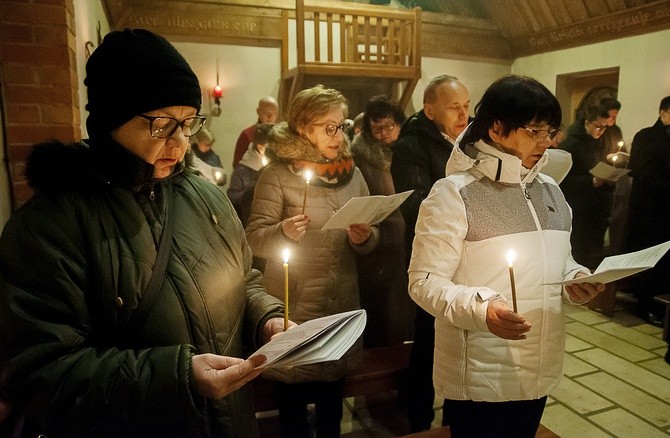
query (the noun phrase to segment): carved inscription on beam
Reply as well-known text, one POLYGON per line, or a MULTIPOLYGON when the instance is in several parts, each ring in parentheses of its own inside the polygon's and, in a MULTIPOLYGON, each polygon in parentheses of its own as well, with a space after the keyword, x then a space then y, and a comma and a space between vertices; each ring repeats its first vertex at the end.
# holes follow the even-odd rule
POLYGON ((668 29, 670 25, 670 2, 663 2, 633 9, 605 17, 532 34, 513 37, 510 38, 511 45, 517 57, 584 45, 652 32, 658 30, 668 29))
POLYGON ((281 46, 280 32, 281 21, 279 15, 275 16, 259 13, 250 9, 232 13, 228 11, 221 13, 221 7, 215 14, 210 11, 154 10, 141 8, 126 16, 124 22, 118 27, 126 27, 145 28, 160 34, 171 36, 171 39, 185 41, 225 44, 235 44, 253 46, 281 46))

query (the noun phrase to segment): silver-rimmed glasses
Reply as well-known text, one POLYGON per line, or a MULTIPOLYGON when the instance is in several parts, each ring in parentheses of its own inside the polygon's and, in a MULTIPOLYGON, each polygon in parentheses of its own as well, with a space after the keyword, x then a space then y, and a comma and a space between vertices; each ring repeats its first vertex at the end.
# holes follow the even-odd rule
POLYGON ((181 127, 182 132, 185 137, 190 137, 198 133, 204 125, 206 118, 205 116, 199 115, 192 116, 181 120, 172 117, 164 116, 153 116, 141 114, 139 116, 149 121, 149 128, 152 137, 159 138, 167 138, 173 135, 176 131, 178 127, 181 127))
POLYGON ((537 140, 543 140, 547 139, 552 140, 560 133, 560 129, 540 129, 528 127, 524 126, 524 129, 528 132, 529 138, 537 140))

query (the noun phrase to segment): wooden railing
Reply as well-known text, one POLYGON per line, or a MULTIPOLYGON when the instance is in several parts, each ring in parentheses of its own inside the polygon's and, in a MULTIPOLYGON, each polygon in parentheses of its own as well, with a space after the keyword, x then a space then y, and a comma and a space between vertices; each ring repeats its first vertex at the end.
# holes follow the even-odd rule
POLYGON ((303 1, 297 0, 296 4, 295 21, 295 47, 291 43, 289 11, 283 11, 283 28, 281 68, 283 83, 289 96, 293 96, 301 88, 303 76, 348 76, 393 79, 408 82, 398 102, 405 107, 421 74, 420 36, 421 32, 420 7, 409 10, 367 9, 306 6, 303 1), (297 65, 289 66, 290 55, 294 55, 297 65))

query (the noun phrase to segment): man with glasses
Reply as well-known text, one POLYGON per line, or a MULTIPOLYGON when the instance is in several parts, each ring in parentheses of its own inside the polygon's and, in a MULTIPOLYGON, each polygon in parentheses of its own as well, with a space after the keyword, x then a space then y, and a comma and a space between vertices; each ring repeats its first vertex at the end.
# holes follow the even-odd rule
POLYGON ((571 236, 572 254, 576 261, 592 269, 598 265, 604 256, 603 249, 605 233, 609 225, 609 216, 612 208, 614 183, 599 179, 590 174, 590 170, 601 161, 606 161, 609 151, 608 146, 599 139, 608 128, 609 112, 600 105, 586 108, 583 118, 574 122, 567 131, 565 139, 559 144, 559 148, 568 151, 572 156, 573 165, 560 186, 573 212, 573 228, 571 236))
MULTIPOLYGON (((441 75, 432 79, 424 91, 423 100, 423 109, 411 116, 402 126, 399 137, 395 144, 391 168, 391 172, 396 192, 414 190, 413 194, 400 207, 405 220, 406 264, 408 266, 414 235, 414 231, 420 204, 426 197, 435 182, 445 176, 445 167, 456 139, 466 127, 469 121, 470 98, 468 90, 455 76, 441 75)), ((434 392, 432 378, 434 339, 434 318, 416 305, 416 310, 414 338, 410 360, 409 379, 407 389, 407 399, 410 428, 412 432, 430 429, 434 416, 434 392)), ((443 411, 442 425, 448 424, 447 413, 443 411)))
POLYGON ((24 428, 22 436, 90 436, 245 437, 258 434, 248 381, 258 376, 264 358, 243 360, 244 355, 283 330, 283 303, 264 292, 261 273, 251 268, 252 255, 232 206, 222 190, 188 170, 183 162, 191 137, 200 131, 206 118, 199 114, 202 93, 197 77, 177 50, 164 38, 139 28, 109 33, 86 62, 88 140, 68 145, 53 141, 36 146, 28 160, 25 174, 36 196, 10 217, 0 240, 0 395, 10 401, 24 428))

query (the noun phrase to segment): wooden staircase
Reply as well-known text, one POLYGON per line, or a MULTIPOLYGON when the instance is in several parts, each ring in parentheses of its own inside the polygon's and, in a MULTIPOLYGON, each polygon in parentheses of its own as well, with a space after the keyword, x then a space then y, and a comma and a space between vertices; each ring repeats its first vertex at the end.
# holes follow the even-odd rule
POLYGON ((405 108, 421 75, 421 14, 420 7, 409 10, 397 10, 343 7, 306 6, 303 0, 296 0, 295 20, 290 17, 289 11, 282 11, 283 29, 281 55, 281 82, 279 94, 280 106, 284 112, 294 95, 305 87, 306 82, 328 84, 328 79, 336 78, 345 80, 365 78, 390 81, 395 95, 391 96, 398 101, 401 108, 405 108))

